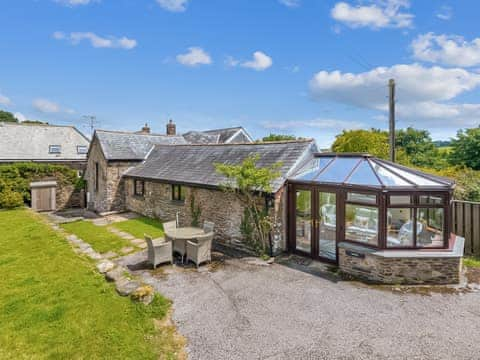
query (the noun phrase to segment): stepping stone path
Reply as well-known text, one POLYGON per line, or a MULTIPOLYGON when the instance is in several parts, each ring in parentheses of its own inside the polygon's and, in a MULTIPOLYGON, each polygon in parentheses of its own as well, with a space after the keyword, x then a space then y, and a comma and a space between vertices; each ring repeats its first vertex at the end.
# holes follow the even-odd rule
POLYGON ((141 286, 141 284, 137 281, 131 280, 126 278, 122 278, 115 282, 116 289, 120 296, 127 296, 134 292, 135 290, 141 286))
POLYGON ((120 252, 124 254, 127 254, 133 252, 135 250, 134 247, 125 247, 121 249, 120 248, 120 252))
POLYGON ((115 264, 112 262, 108 260, 103 260, 99 262, 98 262, 96 266, 99 272, 103 274, 104 274, 114 269, 115 268, 115 264))
MULTIPOLYGON (((100 254, 93 249, 91 245, 79 238, 73 234, 67 234, 56 223, 46 220, 51 228, 59 233, 65 234, 66 239, 73 247, 73 249, 76 253, 85 255, 95 261, 97 270, 104 275, 107 281, 115 282, 115 288, 119 295, 124 296, 130 296, 133 300, 141 302, 146 305, 150 304, 154 298, 154 289, 149 285, 130 278, 127 268, 116 264, 109 259, 118 257, 118 254, 112 251, 104 254, 100 254)), ((128 240, 137 240, 135 244, 131 244, 137 247, 142 247, 139 241, 129 234, 121 232, 125 239, 128 235, 128 240)), ((129 253, 135 250, 134 246, 121 249, 122 253, 129 253)))
POLYGON ((118 254, 116 252, 110 251, 108 252, 103 254, 103 257, 107 259, 112 259, 118 257, 118 254))

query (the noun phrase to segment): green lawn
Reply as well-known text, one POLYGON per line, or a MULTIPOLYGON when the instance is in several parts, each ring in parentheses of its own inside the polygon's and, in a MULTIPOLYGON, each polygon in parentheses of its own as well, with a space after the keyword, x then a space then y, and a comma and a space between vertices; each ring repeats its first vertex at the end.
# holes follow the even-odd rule
POLYGON ((109 251, 113 251, 117 252, 124 247, 128 247, 132 246, 130 242, 108 231, 106 227, 94 225, 94 224, 88 221, 77 221, 69 223, 63 224, 60 226, 70 233, 74 234, 92 246, 94 250, 100 253, 105 253, 109 251))
POLYGON ((141 217, 132 219, 112 224, 115 228, 124 231, 138 238, 143 239, 145 233, 155 238, 162 237, 164 236, 163 227, 162 223, 160 221, 146 217, 141 217))
POLYGON ((163 325, 156 331, 153 319, 163 319, 171 304, 164 298, 158 295, 150 306, 134 303, 129 299, 117 295, 112 284, 107 283, 95 270, 91 261, 75 254, 67 241, 40 220, 39 216, 27 210, 0 211, 0 274, 0 359, 39 359, 47 358, 70 359, 145 359, 174 358, 181 347, 172 327, 163 325))

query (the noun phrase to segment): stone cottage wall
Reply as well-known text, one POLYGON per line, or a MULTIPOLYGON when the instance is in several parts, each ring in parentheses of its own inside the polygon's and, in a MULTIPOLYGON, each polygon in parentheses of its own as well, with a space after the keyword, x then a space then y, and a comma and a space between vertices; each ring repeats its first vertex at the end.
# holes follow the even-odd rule
POLYGON ((125 185, 122 176, 126 170, 139 163, 138 162, 122 161, 107 161, 104 157, 98 140, 94 139, 90 150, 85 178, 87 180, 88 202, 88 208, 97 212, 120 211, 125 209, 125 185), (98 192, 95 189, 95 163, 99 164, 98 192))
MULTIPOLYGON (((178 211, 181 226, 190 226, 192 222, 191 201, 193 195, 195 206, 201 209, 199 220, 201 224, 206 220, 215 222, 216 240, 226 244, 237 246, 243 243, 242 235, 240 231, 240 225, 244 210, 244 206, 235 195, 218 190, 183 186, 185 193, 185 202, 171 201, 172 195, 171 184, 145 181, 144 196, 134 196, 134 179, 126 179, 126 208, 131 211, 137 212, 149 217, 157 218, 166 221, 175 220, 178 211)), ((278 228, 278 240, 280 245, 285 246, 284 226, 282 222, 278 228)), ((284 200, 285 196, 281 194, 278 198, 278 219, 282 218, 284 200)))
POLYGON ((85 194, 84 190, 76 190, 74 185, 66 185, 64 186, 58 186, 56 190, 56 207, 59 211, 61 209, 76 208, 85 208, 85 194))

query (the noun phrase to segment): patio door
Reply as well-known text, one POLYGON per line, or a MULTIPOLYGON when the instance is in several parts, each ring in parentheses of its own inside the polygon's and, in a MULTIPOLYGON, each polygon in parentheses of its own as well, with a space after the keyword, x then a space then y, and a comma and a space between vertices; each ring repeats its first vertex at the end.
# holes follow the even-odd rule
POLYGON ((317 259, 332 262, 337 262, 337 197, 335 192, 326 190, 319 187, 306 187, 294 185, 292 189, 293 193, 290 198, 293 203, 290 207, 291 214, 290 228, 290 249, 291 251, 317 259))
POLYGON ((337 217, 336 192, 326 192, 318 190, 316 192, 317 204, 316 235, 316 240, 318 247, 317 255, 320 259, 335 262, 337 261, 337 217))

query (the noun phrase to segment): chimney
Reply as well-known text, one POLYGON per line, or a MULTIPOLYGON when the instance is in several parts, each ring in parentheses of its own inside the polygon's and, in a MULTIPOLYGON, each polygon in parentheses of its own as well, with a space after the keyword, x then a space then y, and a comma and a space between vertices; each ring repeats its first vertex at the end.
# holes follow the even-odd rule
POLYGON ((167 131, 166 130, 167 135, 171 136, 176 135, 176 126, 174 122, 173 124, 173 120, 170 119, 166 127, 167 131))
POLYGON ((149 134, 150 133, 150 129, 147 123, 145 123, 145 124, 142 128, 140 132, 141 133, 145 134, 149 134))

